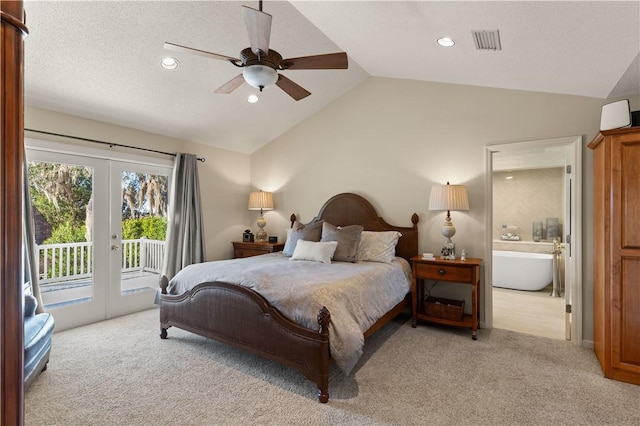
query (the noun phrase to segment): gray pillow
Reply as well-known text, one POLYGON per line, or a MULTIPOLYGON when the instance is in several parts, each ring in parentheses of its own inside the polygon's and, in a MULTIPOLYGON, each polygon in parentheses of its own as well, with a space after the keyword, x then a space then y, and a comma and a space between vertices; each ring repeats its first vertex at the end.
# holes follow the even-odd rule
POLYGON ((338 245, 334 254, 333 260, 338 261, 355 262, 359 242, 364 228, 359 225, 351 225, 343 227, 337 227, 329 223, 323 222, 321 242, 337 241, 338 245))
POLYGON ((25 294, 24 297, 24 316, 27 317, 35 315, 35 312, 38 304, 37 299, 33 296, 29 294, 25 294))
POLYGON ((323 220, 306 226, 299 223, 294 224, 293 228, 288 233, 283 251, 283 255, 288 256, 292 256, 295 250, 298 240, 304 240, 314 242, 319 242, 321 237, 323 220))

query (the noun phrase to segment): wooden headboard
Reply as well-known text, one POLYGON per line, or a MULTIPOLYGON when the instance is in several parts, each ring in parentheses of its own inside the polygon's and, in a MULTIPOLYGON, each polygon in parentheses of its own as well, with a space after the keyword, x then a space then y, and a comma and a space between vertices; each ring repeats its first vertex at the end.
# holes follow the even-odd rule
MULTIPOLYGON (((396 247, 396 255, 403 258, 408 259, 418 254, 418 230, 417 225, 419 221, 419 216, 415 213, 411 216, 412 227, 400 227, 388 224, 385 220, 379 217, 371 203, 361 196, 353 193, 341 193, 330 198, 322 207, 316 217, 309 222, 309 224, 321 221, 325 221, 337 226, 362 225, 366 231, 397 231, 402 234, 396 247)), ((291 220, 292 226, 296 219, 295 214, 291 214, 291 220)))

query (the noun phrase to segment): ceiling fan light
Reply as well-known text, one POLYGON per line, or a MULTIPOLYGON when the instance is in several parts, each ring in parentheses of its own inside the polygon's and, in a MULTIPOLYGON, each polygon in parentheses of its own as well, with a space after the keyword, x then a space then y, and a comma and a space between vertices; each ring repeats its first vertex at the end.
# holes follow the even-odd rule
POLYGON ((268 66, 256 64, 246 67, 243 72, 243 75, 246 82, 253 87, 261 89, 275 84, 278 79, 278 75, 275 69, 268 66))

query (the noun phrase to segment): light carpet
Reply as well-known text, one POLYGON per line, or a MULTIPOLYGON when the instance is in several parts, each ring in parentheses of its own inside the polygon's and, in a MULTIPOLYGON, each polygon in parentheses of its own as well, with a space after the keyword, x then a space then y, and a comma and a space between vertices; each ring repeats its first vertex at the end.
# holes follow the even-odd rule
POLYGON ((501 330, 479 330, 478 341, 473 341, 468 330, 421 324, 413 329, 407 316, 397 319, 382 329, 366 342, 364 355, 350 376, 345 377, 339 369, 332 366, 328 404, 317 402, 315 385, 294 370, 175 328, 170 328, 168 340, 159 339, 159 311, 154 309, 54 334, 49 369, 39 376, 25 395, 25 425, 233 425, 267 424, 274 425, 540 425, 563 424, 590 425, 640 425, 640 387, 605 379, 592 350, 577 347, 567 342, 501 330))

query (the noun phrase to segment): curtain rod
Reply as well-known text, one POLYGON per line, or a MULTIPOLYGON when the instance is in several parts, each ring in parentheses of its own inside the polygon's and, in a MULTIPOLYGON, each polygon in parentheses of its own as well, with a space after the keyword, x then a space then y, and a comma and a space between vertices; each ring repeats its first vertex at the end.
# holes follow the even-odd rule
MULTIPOLYGON (((26 131, 49 135, 62 137, 79 140, 106 145, 112 148, 115 147, 120 147, 139 150, 143 151, 156 153, 165 155, 176 156, 176 153, 162 151, 150 149, 127 145, 110 142, 108 142, 92 139, 74 136, 44 131, 32 129, 25 128, 24 130, 26 131)), ((198 157, 197 160, 204 163, 207 159, 198 157)))

